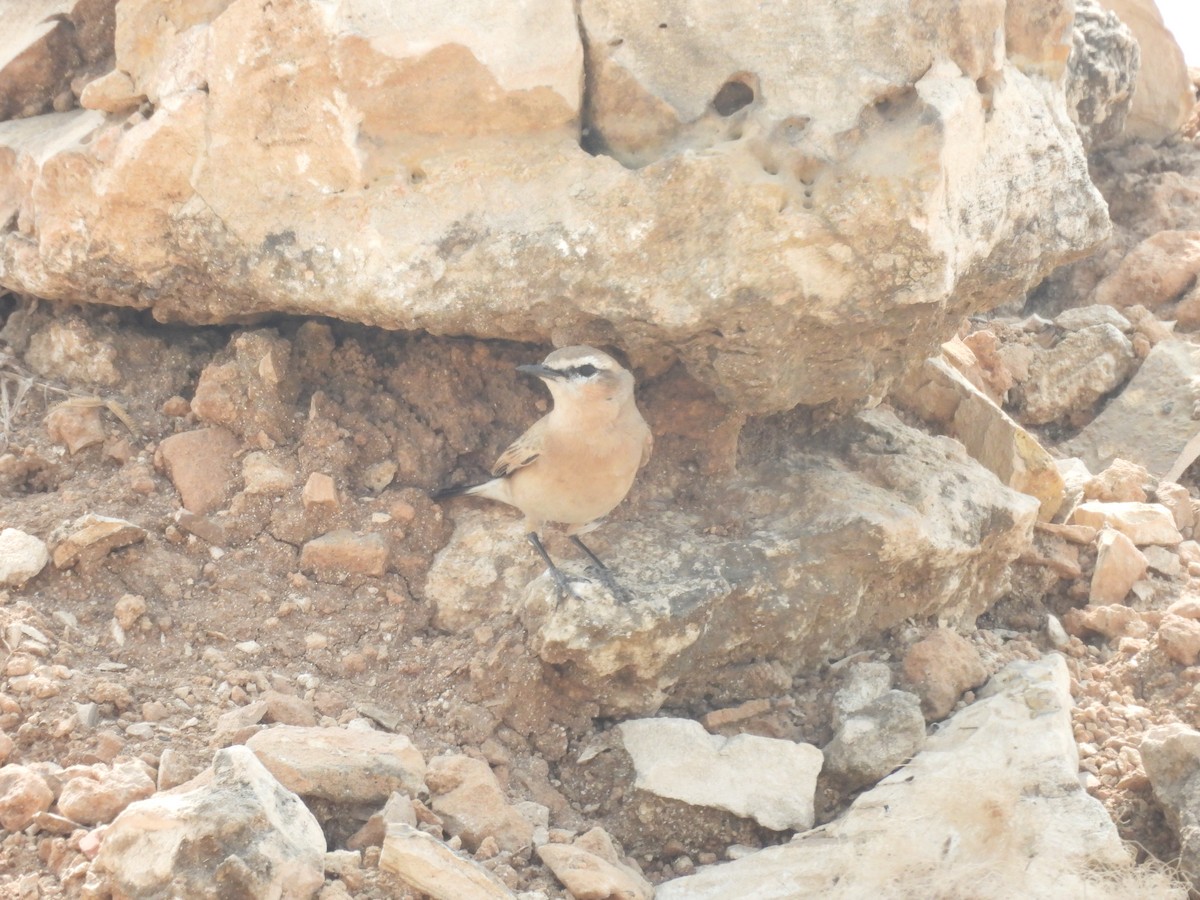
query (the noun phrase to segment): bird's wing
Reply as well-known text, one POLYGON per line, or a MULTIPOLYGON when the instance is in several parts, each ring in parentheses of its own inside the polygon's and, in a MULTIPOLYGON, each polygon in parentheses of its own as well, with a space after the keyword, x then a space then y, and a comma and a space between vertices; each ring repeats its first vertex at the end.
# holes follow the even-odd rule
POLYGON ((511 444, 497 459, 491 470, 492 476, 507 477, 517 470, 531 464, 539 457, 541 451, 545 417, 537 422, 511 444))
POLYGON ((647 428, 645 439, 643 445, 641 458, 639 464, 639 468, 646 466, 651 457, 654 442, 652 433, 647 428))

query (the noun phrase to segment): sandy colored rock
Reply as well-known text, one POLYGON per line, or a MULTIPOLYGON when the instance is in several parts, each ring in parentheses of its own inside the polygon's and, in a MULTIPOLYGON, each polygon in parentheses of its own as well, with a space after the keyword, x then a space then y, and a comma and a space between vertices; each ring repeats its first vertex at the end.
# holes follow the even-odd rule
POLYGON ((1146 486, 1152 483, 1152 479, 1144 467, 1118 458, 1113 460, 1102 472, 1088 480, 1083 486, 1083 497, 1087 500, 1098 500, 1108 502, 1145 502, 1147 498, 1146 486))
POLYGON ((698 806, 715 807, 743 817, 750 817, 766 828, 802 830, 812 826, 814 814, 813 803, 817 775, 822 765, 822 752, 810 745, 746 734, 729 738, 708 734, 697 721, 675 718, 629 720, 617 726, 623 746, 634 762, 637 790, 698 806))
POLYGON ((576 839, 572 844, 546 843, 540 846, 537 851, 539 857, 577 900, 653 900, 654 888, 640 873, 622 862, 617 853, 610 836, 602 828, 593 828, 576 839))
POLYGON ((1089 602, 1096 605, 1107 605, 1123 602, 1135 582, 1144 577, 1148 564, 1146 557, 1129 537, 1123 533, 1106 527, 1099 535, 1096 542, 1097 556, 1089 591, 1089 602))
POLYGON ((1089 501, 1080 505, 1072 512, 1071 519, 1072 523, 1098 528, 1108 527, 1117 530, 1126 536, 1136 545, 1159 544, 1171 546, 1179 544, 1183 539, 1169 510, 1160 504, 1149 503, 1089 501))
POLYGON ((1059 420, 1074 412, 1087 410, 1099 399, 1123 383, 1134 370, 1135 356, 1130 340, 1112 324, 1101 324, 1070 333, 1050 349, 1035 348, 1027 376, 1014 390, 1018 418, 1022 423, 1039 425, 1059 420))
POLYGON ((515 896, 486 869, 474 862, 457 855, 442 843, 426 833, 404 824, 390 824, 384 839, 379 860, 379 868, 396 876, 408 885, 436 900, 510 900, 515 896))
POLYGON ((45 542, 35 536, 14 528, 4 528, 0 533, 0 586, 16 588, 22 587, 31 579, 41 572, 51 558, 45 542))
POLYGON ((0 826, 10 832, 18 832, 28 826, 38 814, 48 810, 54 799, 54 794, 43 778, 25 766, 14 764, 0 766, 0 826))
POLYGON ((1163 617, 1158 630, 1158 641, 1169 658, 1181 666, 1194 666, 1200 654, 1200 620, 1168 614, 1163 617))
POLYGON ((193 514, 204 514, 224 507, 235 491, 235 456, 241 446, 233 433, 223 428, 204 428, 172 435, 160 442, 154 461, 166 472, 179 494, 182 505, 193 514))
POLYGON ((474 852, 486 837, 492 837, 501 849, 516 853, 531 846, 533 825, 509 804, 492 769, 485 761, 461 755, 438 756, 430 760, 425 780, 432 795, 431 807, 442 819, 449 834, 459 836, 467 848, 474 852))
POLYGON ((125 3, 119 12, 116 66, 153 105, 153 116, 117 117, 86 109, 0 124, 0 142, 16 160, 5 176, 0 218, 21 225, 0 237, 0 278, 21 294, 152 308, 161 319, 226 323, 272 313, 331 316, 391 328, 548 343, 618 340, 635 365, 656 368, 673 357, 731 408, 765 414, 802 404, 857 410, 886 393, 890 382, 947 337, 945 323, 1006 301, 1103 239, 1107 221, 1062 96, 1045 78, 1063 67, 1065 7, 1034 22, 1013 11, 1015 65, 1005 59, 1003 5, 982 4, 961 16, 890 0, 859 8, 823 0, 801 18, 780 9, 745 18, 710 0, 676 0, 651 17, 626 0, 573 4, 559 0, 499 8, 476 0, 409 14, 379 0, 346 6, 207 4, 164 17, 153 3, 125 3), (866 320, 853 345, 833 338, 866 320), (690 259, 720 258, 699 278, 690 259))
POLYGON ((1155 498, 1157 502, 1165 506, 1170 510, 1176 525, 1181 531, 1195 527, 1195 514, 1190 493, 1186 487, 1174 482, 1162 482, 1155 488, 1155 498))
POLYGON ((1186 291, 1193 285, 1200 270, 1200 231, 1168 231, 1159 232, 1145 239, 1126 254, 1116 269, 1097 285, 1093 295, 1093 302, 1121 307, 1137 303, 1153 310, 1181 299, 1186 291))
POLYGON ((1132 106, 1126 127, 1127 136, 1154 142, 1173 136, 1179 132, 1192 110, 1194 101, 1182 51, 1170 31, 1164 26, 1162 17, 1153 0, 1098 0, 1103 6, 1115 12, 1133 33, 1139 45, 1141 62, 1132 106))
POLYGON ((93 867, 108 878, 116 894, 127 896, 203 896, 213 893, 226 896, 278 897, 282 900, 310 900, 324 883, 323 866, 326 842, 318 822, 295 795, 283 788, 246 747, 232 747, 215 754, 211 779, 191 789, 162 794, 132 804, 108 827, 93 867))
POLYGON ((1117 397, 1087 426, 1075 437, 1060 447, 1063 452, 1082 458, 1092 471, 1099 471, 1118 457, 1143 465, 1154 477, 1174 482, 1200 453, 1200 423, 1190 416, 1196 399, 1190 384, 1200 376, 1200 348, 1175 338, 1156 345, 1135 375, 1117 397))
POLYGON ((243 439, 250 440, 262 434, 276 443, 293 437, 297 430, 294 407, 298 391, 296 375, 291 366, 291 343, 269 330, 239 332, 233 339, 224 354, 204 369, 200 376, 190 408, 201 421, 228 429, 243 439))
POLYGON ((81 107, 113 114, 128 113, 140 105, 146 98, 136 91, 130 74, 115 68, 104 75, 89 82, 80 94, 79 103, 81 107))
POLYGON ((382 804, 394 790, 415 794, 424 786, 425 762, 409 739, 401 735, 370 731, 350 731, 338 728, 305 727, 278 725, 255 734, 246 744, 285 787, 304 797, 316 797, 336 803, 382 804))
POLYGON ((25 358, 26 363, 37 373, 53 380, 66 379, 107 387, 117 386, 121 380, 115 347, 108 341, 102 340, 91 325, 76 317, 65 317, 54 321, 31 336, 25 358))
POLYGON ((309 475, 302 491, 302 501, 306 510, 315 511, 323 510, 330 511, 335 510, 338 505, 338 496, 334 480, 327 474, 314 472, 309 475))
POLYGON ((62 814, 74 821, 89 826, 111 821, 132 802, 152 796, 156 789, 156 782, 147 774, 145 764, 138 759, 92 770, 91 776, 82 775, 64 783, 57 805, 62 814))
POLYGON ((921 699, 921 705, 927 719, 931 721, 943 718, 948 714, 964 691, 982 684, 988 675, 977 649, 962 636, 947 628, 939 628, 913 645, 906 654, 903 663, 904 675, 921 699))
POLYGON ((133 627, 137 620, 147 612, 148 605, 144 597, 140 595, 126 594, 120 597, 114 607, 114 616, 121 626, 127 630, 133 627))
POLYGON ((1040 520, 1049 520, 1057 513, 1063 501, 1063 480, 1050 454, 1024 429, 944 358, 931 358, 915 369, 893 390, 892 399, 930 423, 945 428, 949 434, 962 442, 970 455, 1012 488, 1038 498, 1040 520))
MULTIPOLYGON (((617 562, 617 578, 632 595, 632 602, 617 602, 597 584, 575 583, 572 596, 560 601, 548 576, 537 579, 518 599, 499 581, 485 587, 444 577, 445 589, 474 595, 461 600, 427 593, 435 603, 492 603, 492 616, 518 602, 531 646, 565 688, 594 699, 609 713, 649 715, 665 701, 709 696, 714 679, 730 682, 729 703, 761 696, 761 687, 732 688, 745 665, 777 662, 789 671, 837 657, 878 628, 887 629, 911 616, 942 615, 947 621, 970 621, 1007 589, 1008 567, 1026 548, 1037 511, 1037 501, 1002 485, 952 441, 920 436, 885 411, 872 411, 829 428, 797 450, 795 444, 763 443, 757 452, 744 452, 737 477, 717 487, 711 507, 755 516, 755 537, 748 542, 736 532, 714 533, 711 517, 665 506, 598 532, 609 544, 598 551, 617 562), (780 587, 802 583, 808 586, 803 595, 780 587), (887 566, 886 586, 879 578, 880 564, 887 566)), ((441 553, 445 565, 476 567, 477 557, 460 549, 458 531, 441 553)), ((519 539, 520 523, 510 515, 508 526, 519 539)))
POLYGON ((345 529, 339 529, 307 542, 301 549, 300 562, 300 571, 312 573, 320 580, 337 583, 351 575, 383 576, 386 572, 389 553, 388 543, 381 535, 373 533, 360 535, 345 529))
POLYGON ((1149 634, 1149 627, 1137 611, 1121 604, 1099 606, 1090 606, 1068 610, 1063 619, 1063 624, 1068 633, 1080 636, 1090 633, 1100 634, 1113 641, 1126 637, 1142 638, 1149 634))
POLYGON ((98 407, 77 406, 67 403, 56 406, 46 417, 46 426, 51 439, 65 446, 72 455, 88 447, 95 446, 103 443, 107 437, 98 407))
POLYGON ((296 479, 295 472, 285 465, 275 463, 267 454, 260 451, 255 451, 247 454, 242 460, 242 473, 245 493, 257 495, 278 496, 285 494, 295 483, 296 479))
POLYGON ((93 514, 88 514, 75 520, 70 527, 67 536, 55 546, 52 555, 55 566, 61 570, 78 565, 83 572, 94 568, 112 551, 144 540, 146 533, 140 526, 123 519, 93 514))

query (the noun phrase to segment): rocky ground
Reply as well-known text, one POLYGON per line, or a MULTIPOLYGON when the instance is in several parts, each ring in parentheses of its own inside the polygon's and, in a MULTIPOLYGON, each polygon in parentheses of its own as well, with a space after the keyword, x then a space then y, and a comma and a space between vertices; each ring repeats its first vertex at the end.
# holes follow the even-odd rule
MULTIPOLYGON (((680 825, 669 808, 652 832, 622 812, 619 759, 587 768, 611 733, 570 698, 548 696, 517 622, 504 614, 460 634, 434 627, 422 577, 451 532, 447 512, 429 501, 425 490, 479 470, 546 401, 513 377, 513 366, 539 355, 528 347, 404 336, 337 324, 285 320, 250 329, 172 329, 130 313, 70 309, 10 296, 1 299, 0 432, 6 591, 0 592, 3 679, 0 683, 1 896, 105 896, 102 837, 125 805, 183 783, 210 766, 216 749, 246 742, 270 759, 265 737, 287 726, 321 729, 296 738, 327 754, 318 767, 339 786, 295 787, 321 822, 328 844, 323 897, 415 896, 389 862, 383 817, 465 849, 506 887, 530 897, 565 897, 552 847, 604 857, 633 892, 776 842, 802 827, 803 814, 764 826, 743 814, 680 825), (334 760, 375 741, 371 764, 338 775, 334 760), (634 856, 621 863, 610 833, 634 856)), ((1014 572, 1012 592, 963 637, 913 620, 850 656, 783 682, 766 678, 760 698, 728 708, 716 701, 667 711, 703 722, 713 734, 782 738, 827 748, 854 707, 843 698, 872 680, 903 686, 896 720, 917 721, 913 750, 924 740, 925 726, 973 703, 975 689, 1008 662, 1061 651, 1069 665, 1081 778, 1143 860, 1177 861, 1181 851, 1138 751, 1145 732, 1162 723, 1197 724, 1200 675, 1200 544, 1195 543, 1197 486, 1190 470, 1169 484, 1135 463, 1118 462, 1093 477, 1065 465, 1070 524, 1042 524, 1014 572)), ((1005 391, 1013 410, 1052 443, 1076 434, 1170 334, 1094 311, 1058 325, 1026 315, 965 326, 954 359, 983 384, 1032 368, 1005 391), (1079 369, 1086 361, 1095 370, 1083 380, 1036 376, 1041 366, 1079 369)), ((695 490, 701 470, 667 449, 609 528, 646 514, 655 489, 695 490)), ((833 821, 872 778, 844 762, 821 775, 808 821, 833 821)), ((227 752, 216 770, 254 782, 257 763, 227 752)), ((538 570, 530 558, 518 567, 530 579, 538 570)))

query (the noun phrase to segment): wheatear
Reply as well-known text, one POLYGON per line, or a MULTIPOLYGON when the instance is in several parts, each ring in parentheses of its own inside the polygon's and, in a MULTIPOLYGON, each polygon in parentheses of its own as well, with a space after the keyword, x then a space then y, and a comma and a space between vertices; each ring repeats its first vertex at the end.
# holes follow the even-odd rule
POLYGON ((434 500, 465 494, 481 496, 511 505, 524 513, 527 537, 547 565, 561 592, 569 592, 567 577, 554 565, 539 536, 547 522, 566 525, 567 536, 596 564, 600 578, 614 594, 620 594, 608 568, 578 537, 593 530, 627 495, 639 469, 649 461, 653 443, 651 432, 635 403, 633 375, 608 355, 589 346, 572 346, 552 352, 540 365, 519 365, 517 370, 539 377, 548 387, 555 405, 500 455, 490 473, 495 477, 482 483, 447 488, 434 493, 434 500))

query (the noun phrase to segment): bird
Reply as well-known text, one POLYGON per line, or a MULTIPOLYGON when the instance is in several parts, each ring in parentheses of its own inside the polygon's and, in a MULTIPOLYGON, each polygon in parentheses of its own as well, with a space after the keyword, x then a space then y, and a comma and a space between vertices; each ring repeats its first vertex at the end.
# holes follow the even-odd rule
POLYGON ((462 495, 478 496, 508 504, 523 513, 526 536, 548 568, 562 596, 571 593, 568 577, 554 564, 540 537, 547 523, 565 525, 568 537, 594 563, 598 577, 615 596, 623 595, 609 569, 579 537, 592 531, 628 494, 639 470, 649 462, 654 438, 635 401, 633 375, 608 354, 587 345, 556 349, 539 364, 517 366, 518 371, 539 378, 548 388, 554 403, 551 410, 508 446, 492 466, 490 480, 444 488, 433 493, 434 501, 462 495))

